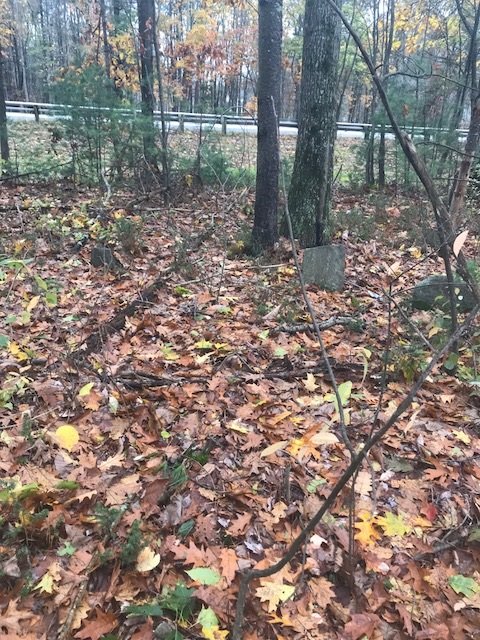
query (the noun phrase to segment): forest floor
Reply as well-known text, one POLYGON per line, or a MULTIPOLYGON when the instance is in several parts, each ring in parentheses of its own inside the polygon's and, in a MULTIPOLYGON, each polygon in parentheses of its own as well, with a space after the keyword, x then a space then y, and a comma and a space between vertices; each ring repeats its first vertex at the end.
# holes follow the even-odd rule
MULTIPOLYGON (((67 639, 227 638, 233 621, 240 569, 267 567, 279 560, 349 464, 350 456, 342 438, 331 385, 305 309, 290 250, 285 242, 261 260, 241 255, 241 239, 251 226, 253 194, 247 190, 195 191, 189 181, 168 209, 159 198, 142 199, 132 193, 115 194, 107 204, 95 194, 61 182, 43 186, 0 186, 1 279, 0 346, 0 638, 67 639), (91 248, 108 243, 121 264, 115 271, 91 266, 91 248)), ((480 403, 476 394, 478 329, 462 347, 455 377, 439 363, 413 402, 362 467, 352 491, 346 489, 292 563, 274 576, 249 584, 244 640, 297 638, 360 640, 476 638, 480 628, 480 432, 480 403), (349 543, 349 509, 354 508, 354 549, 349 543)), ((432 355, 410 324, 422 332, 433 349, 447 339, 448 321, 440 312, 411 311, 407 300, 416 281, 433 272, 442 272, 441 262, 422 241, 420 215, 425 206, 416 195, 336 193, 336 240, 347 248, 346 287, 340 294, 307 287, 319 321, 334 320, 321 334, 344 399, 348 438, 358 451, 375 424, 385 424, 432 355)), ((470 258, 478 258, 479 244, 472 235, 464 245, 470 258)))

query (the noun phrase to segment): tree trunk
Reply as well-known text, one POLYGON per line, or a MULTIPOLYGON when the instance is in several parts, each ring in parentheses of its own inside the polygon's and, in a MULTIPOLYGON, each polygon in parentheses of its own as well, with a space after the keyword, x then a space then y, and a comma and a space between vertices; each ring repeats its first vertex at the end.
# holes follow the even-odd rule
POLYGON ((154 44, 152 31, 155 25, 154 4, 154 0, 137 0, 139 32, 139 49, 141 69, 141 95, 142 99, 141 108, 145 119, 143 139, 145 158, 148 164, 156 168, 157 159, 155 149, 155 128, 153 116, 154 108, 153 79, 153 50, 154 44))
POLYGON ((4 63, 2 50, 0 47, 0 146, 1 160, 6 163, 9 161, 9 150, 7 124, 6 107, 5 101, 6 99, 5 84, 4 63))
POLYGON ((297 147, 291 185, 289 195, 289 207, 295 236, 303 247, 325 244, 329 238, 330 211, 333 170, 333 153, 336 134, 337 76, 340 42, 340 20, 326 3, 315 0, 307 0, 305 7, 303 58, 297 147))
POLYGON ((100 0, 99 4, 100 10, 101 27, 102 33, 104 56, 104 62, 105 70, 107 78, 110 78, 111 67, 111 63, 110 46, 108 40, 108 33, 107 20, 106 13, 105 0, 100 0))
POLYGON ((258 83, 257 87, 258 105, 257 164, 255 212, 253 235, 254 244, 256 249, 273 246, 278 236, 277 212, 278 207, 279 147, 277 118, 280 112, 281 88, 282 7, 282 0, 259 0, 258 5, 259 24, 258 43, 258 83))

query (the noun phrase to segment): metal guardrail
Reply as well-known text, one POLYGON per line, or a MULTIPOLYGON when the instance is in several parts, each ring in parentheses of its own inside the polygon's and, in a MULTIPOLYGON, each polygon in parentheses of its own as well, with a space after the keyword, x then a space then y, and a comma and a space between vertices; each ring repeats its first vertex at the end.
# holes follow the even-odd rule
MULTIPOLYGON (((256 117, 222 114, 211 114, 184 112, 165 112, 164 116, 168 122, 178 122, 180 130, 185 123, 221 125, 225 134, 229 125, 256 125, 256 117)), ((65 110, 72 109, 100 112, 109 110, 108 108, 88 106, 76 107, 58 104, 14 101, 6 101, 7 113, 21 113, 33 115, 37 121, 43 116, 57 117, 65 114, 65 110)), ((371 128, 370 124, 339 122, 336 127, 341 130, 366 132, 371 128)), ((279 125, 283 127, 297 128, 297 122, 292 120, 280 120, 279 125)), ((141 114, 141 109, 131 109, 119 111, 124 115, 141 114)), ((154 118, 159 121, 162 114, 158 111, 154 111, 154 118)))
MULTIPOLYGON (((221 114, 211 114, 180 112, 164 112, 165 119, 169 122, 178 122, 180 131, 184 130, 185 123, 192 123, 210 125, 221 125, 222 133, 227 134, 228 125, 256 125, 256 119, 252 116, 245 116, 221 114)), ((58 117, 64 115, 66 110, 73 109, 96 112, 109 111, 109 108, 89 106, 73 107, 69 105, 64 105, 45 103, 13 101, 6 101, 7 113, 21 113, 33 115, 38 122, 42 116, 58 117)), ((344 131, 354 131, 361 132, 366 136, 373 126, 368 123, 337 122, 337 130, 344 131)), ((431 127, 416 127, 407 129, 412 135, 428 138, 436 133, 443 132, 448 132, 448 130, 431 127)), ((297 122, 290 120, 280 120, 279 125, 283 127, 298 128, 297 122)), ((127 116, 141 114, 141 109, 119 110, 122 115, 127 116)), ((458 136, 467 136, 467 130, 458 128, 457 132, 458 136)), ((154 111, 154 118, 159 121, 161 117, 160 111, 154 111)), ((385 125, 385 133, 393 133, 390 125, 385 125)), ((375 128, 380 129, 380 125, 375 128)))

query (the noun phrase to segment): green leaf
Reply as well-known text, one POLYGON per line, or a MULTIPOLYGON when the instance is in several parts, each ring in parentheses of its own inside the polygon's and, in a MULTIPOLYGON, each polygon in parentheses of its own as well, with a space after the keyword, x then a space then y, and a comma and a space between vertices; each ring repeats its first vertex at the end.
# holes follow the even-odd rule
POLYGON ((468 542, 480 542, 480 527, 475 527, 470 533, 468 537, 468 542))
POLYGON ((84 396, 88 395, 91 391, 94 385, 94 382, 90 382, 82 387, 79 392, 78 395, 79 396, 84 396))
POLYGON ((162 591, 161 604, 164 608, 174 612, 176 616, 182 620, 190 619, 193 614, 196 602, 194 597, 195 589, 193 588, 187 588, 184 582, 179 581, 173 590, 166 586, 162 591))
POLYGON ((321 485, 326 483, 326 479, 313 479, 307 486, 307 491, 310 493, 315 493, 317 487, 321 485))
POLYGON ((456 575, 450 577, 448 582, 452 588, 457 594, 461 594, 467 597, 472 597, 476 593, 480 591, 480 586, 471 578, 466 577, 462 575, 456 575))
POLYGON ((393 471, 398 472, 405 472, 403 473, 409 472, 414 470, 414 466, 409 460, 399 457, 394 456, 390 459, 387 458, 387 462, 386 466, 393 471))
POLYGON ((197 342, 196 342, 194 346, 196 349, 209 350, 213 349, 213 344, 209 341, 205 340, 201 340, 197 342))
POLYGON ((153 602, 149 604, 139 605, 130 605, 126 607, 125 612, 130 617, 136 616, 147 617, 158 617, 163 616, 163 610, 158 602, 153 602))
POLYGON ((195 525, 195 521, 192 519, 190 519, 180 525, 177 532, 178 536, 183 537, 187 537, 190 533, 195 525))
POLYGON ((64 548, 57 551, 57 555, 61 557, 67 556, 71 556, 75 553, 76 549, 75 547, 70 544, 71 543, 67 541, 64 545, 64 548))
POLYGON ((200 584, 205 585, 214 585, 220 582, 221 578, 220 574, 214 570, 210 568, 204 567, 199 567, 186 571, 187 575, 193 580, 200 582, 200 584))
POLYGON ((192 292, 188 289, 182 286, 176 286, 175 289, 174 289, 177 294, 179 294, 183 297, 188 297, 192 292))
POLYGON ((458 354, 454 353, 451 353, 448 358, 445 362, 444 365, 445 369, 449 371, 453 370, 457 366, 459 357, 458 358, 458 354))
POLYGON ((343 406, 346 406, 350 398, 352 390, 352 382, 350 381, 346 381, 338 386, 338 392, 343 406))
POLYGON ((51 292, 47 292, 45 295, 45 300, 48 306, 52 307, 56 307, 58 304, 58 298, 56 293, 51 292))
POLYGON ((203 608, 198 615, 197 620, 197 624, 199 624, 203 627, 207 629, 211 629, 212 627, 219 626, 219 621, 213 610, 209 607, 207 608, 203 608))
POLYGON ((0 335, 0 347, 8 347, 8 346, 10 342, 8 337, 4 335, 0 335))
POLYGON ((45 291, 48 291, 48 286, 46 282, 40 277, 39 276, 34 274, 34 279, 36 283, 39 288, 45 291))
POLYGON ((286 354, 287 356, 287 352, 284 348, 280 347, 277 347, 274 352, 274 356, 277 357, 284 357, 286 354))
POLYGON ((54 485, 54 488, 60 490, 74 490, 78 488, 79 484, 73 481, 65 480, 63 480, 58 483, 54 485))
POLYGON ((258 334, 258 338, 263 341, 264 340, 266 340, 269 334, 269 330, 268 329, 263 331, 258 334))
POLYGON ((39 487, 38 483, 34 482, 17 488, 13 490, 13 492, 18 500, 22 500, 27 498, 31 496, 35 496, 39 494, 39 487))
POLYGON ((33 258, 21 260, 17 259, 8 258, 0 261, 0 265, 3 265, 19 269, 23 268, 34 260, 33 258))

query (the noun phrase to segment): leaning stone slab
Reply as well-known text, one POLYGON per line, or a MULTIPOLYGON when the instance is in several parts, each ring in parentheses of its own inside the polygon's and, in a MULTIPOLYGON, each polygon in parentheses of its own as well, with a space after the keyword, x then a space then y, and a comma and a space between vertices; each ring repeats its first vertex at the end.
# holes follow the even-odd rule
MULTIPOLYGON (((412 296, 412 306, 417 309, 430 310, 436 308, 448 311, 449 307, 448 281, 446 275, 435 274, 416 284, 414 288, 412 296)), ((457 310, 461 313, 467 313, 473 309, 475 305, 475 300, 468 286, 457 276, 455 276, 455 291, 457 302, 457 310)))
POLYGON ((91 261, 92 266, 97 267, 104 267, 109 270, 114 271, 119 271, 124 269, 123 265, 120 262, 114 255, 110 249, 106 247, 93 247, 91 251, 91 261))
POLYGON ((305 249, 302 266, 304 279, 306 283, 315 283, 321 288, 328 291, 339 291, 343 289, 345 273, 345 247, 342 245, 327 245, 305 249))

